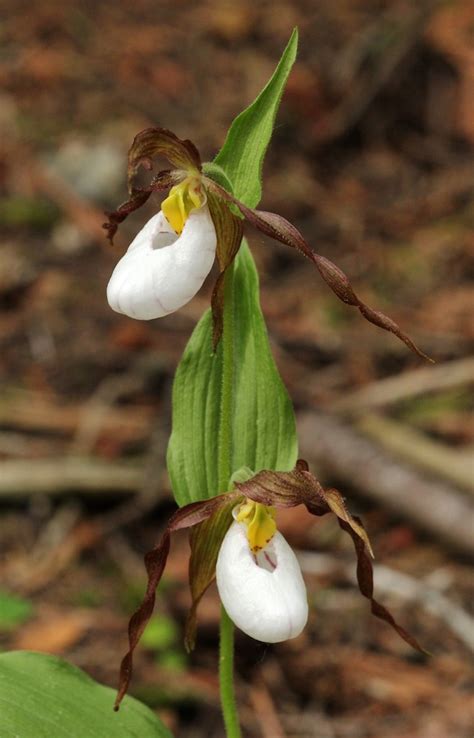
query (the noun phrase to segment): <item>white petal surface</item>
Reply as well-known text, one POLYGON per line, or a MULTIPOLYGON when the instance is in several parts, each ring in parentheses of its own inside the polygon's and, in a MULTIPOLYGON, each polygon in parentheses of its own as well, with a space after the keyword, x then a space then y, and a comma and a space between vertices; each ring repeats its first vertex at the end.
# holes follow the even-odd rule
POLYGON ((293 638, 299 635, 307 622, 308 612, 306 589, 298 562, 294 553, 282 535, 277 531, 270 545, 258 556, 261 565, 257 564, 250 550, 244 525, 234 522, 230 527, 221 546, 216 567, 217 586, 221 600, 228 614, 237 627, 253 638, 264 642, 273 643, 293 638))
POLYGON ((215 257, 216 237, 214 226, 207 206, 191 212, 186 221, 182 234, 178 237, 172 229, 161 211, 150 219, 134 240, 127 251, 117 264, 107 286, 107 297, 110 307, 115 311, 140 320, 147 320, 164 316, 177 310, 191 300, 201 287, 212 266, 215 257))

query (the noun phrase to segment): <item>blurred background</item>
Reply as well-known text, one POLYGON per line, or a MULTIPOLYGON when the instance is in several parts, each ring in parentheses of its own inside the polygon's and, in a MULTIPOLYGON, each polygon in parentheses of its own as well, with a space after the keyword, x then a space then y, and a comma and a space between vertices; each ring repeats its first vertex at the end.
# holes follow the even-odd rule
MULTIPOLYGON (((262 281, 262 302, 275 357, 297 409, 302 453, 324 484, 339 487, 353 512, 363 515, 377 556, 377 594, 434 656, 425 662, 370 612, 355 587, 353 552, 332 519, 311 519, 300 509, 280 515, 282 532, 299 552, 311 603, 310 625, 297 640, 268 647, 237 634, 237 688, 247 738, 467 738, 472 735, 474 708, 470 694, 474 632, 469 561, 474 551, 472 454, 474 427, 469 418, 474 362, 469 353, 474 331, 470 285, 474 248, 474 5, 470 2, 387 0, 155 1, 150 0, 10 2, 1 4, 0 97, 0 458, 0 648, 42 650, 62 655, 101 681, 114 686, 120 657, 126 648, 126 623, 144 591, 143 553, 154 545, 173 506, 165 465, 172 378, 186 341, 208 303, 213 280, 179 313, 152 323, 134 322, 109 310, 104 291, 114 265, 140 225, 158 208, 158 199, 125 223, 112 249, 101 231, 103 213, 126 198, 126 151, 137 130, 159 124, 195 141, 205 161, 214 157, 234 116, 249 103, 269 77, 294 25, 300 28, 300 53, 285 94, 265 168, 263 206, 296 222, 314 248, 343 267, 364 300, 392 316, 437 363, 425 365, 402 344, 338 302, 306 261, 255 232, 249 234, 262 281)), ((156 611, 137 655, 132 693, 154 708, 180 738, 222 738, 216 669, 219 605, 214 589, 203 600, 196 652, 187 657, 181 643, 188 601, 187 583, 188 542, 177 535, 156 611)))

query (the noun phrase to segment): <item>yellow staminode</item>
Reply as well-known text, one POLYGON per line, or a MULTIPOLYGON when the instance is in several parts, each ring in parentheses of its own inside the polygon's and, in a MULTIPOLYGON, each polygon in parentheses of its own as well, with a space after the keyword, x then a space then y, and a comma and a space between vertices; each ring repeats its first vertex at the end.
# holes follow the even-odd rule
POLYGON ((246 502, 241 505, 236 517, 237 522, 243 522, 247 527, 247 536, 250 548, 254 554, 264 548, 272 539, 276 531, 275 512, 274 508, 247 499, 246 502))
POLYGON ((187 177, 185 180, 171 189, 167 198, 162 202, 161 209, 167 220, 178 235, 182 232, 185 223, 191 211, 200 207, 205 204, 206 199, 199 180, 197 177, 187 177))

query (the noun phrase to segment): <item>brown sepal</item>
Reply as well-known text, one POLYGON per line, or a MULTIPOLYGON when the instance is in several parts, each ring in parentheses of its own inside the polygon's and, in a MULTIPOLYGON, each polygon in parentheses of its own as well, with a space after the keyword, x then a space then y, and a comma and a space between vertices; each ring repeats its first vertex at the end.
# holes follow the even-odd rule
POLYGON ((263 471, 259 472, 251 479, 242 483, 235 483, 235 488, 243 495, 266 506, 285 507, 293 507, 303 503, 311 514, 319 516, 332 512, 341 520, 348 525, 363 542, 369 553, 373 555, 369 539, 364 529, 350 514, 345 505, 344 500, 340 493, 335 489, 325 490, 314 476, 309 472, 307 463, 300 459, 297 463, 295 469, 289 472, 263 471))
POLYGON ((217 241, 216 254, 220 272, 213 289, 211 305, 213 320, 213 349, 215 350, 222 335, 223 327, 224 300, 225 278, 227 270, 233 262, 240 247, 243 235, 243 220, 232 212, 219 196, 207 188, 207 202, 216 233, 217 241))
POLYGON ((380 311, 374 310, 360 300, 344 272, 330 260, 316 253, 311 249, 298 230, 286 219, 276 214, 253 210, 247 216, 251 223, 263 232, 279 241, 297 249, 314 263, 323 279, 340 300, 351 306, 357 307, 365 318, 377 326, 394 334, 401 340, 415 353, 422 358, 432 362, 433 360, 417 347, 410 337, 399 327, 397 323, 380 311))
POLYGON ((190 173, 201 171, 201 162, 199 153, 194 144, 189 140, 181 140, 172 131, 159 127, 150 127, 139 132, 134 139, 128 153, 128 182, 129 192, 133 191, 132 181, 140 165, 150 171, 153 166, 153 158, 160 156, 166 158, 173 167, 190 173))
POLYGON ((178 510, 171 516, 166 529, 156 547, 146 554, 145 563, 148 579, 147 588, 142 603, 130 619, 128 628, 129 650, 121 661, 119 680, 119 686, 114 708, 118 710, 121 702, 127 691, 132 676, 133 658, 133 653, 148 622, 153 612, 156 595, 156 589, 161 579, 169 553, 171 533, 197 525, 208 518, 233 499, 233 504, 237 504, 239 493, 229 493, 203 501, 192 503, 178 510))
POLYGON ((363 316, 370 322, 394 334, 400 339, 413 351, 422 358, 432 362, 434 361, 417 347, 410 337, 391 319, 382 312, 372 309, 360 300, 343 271, 328 259, 314 252, 296 227, 283 217, 277 214, 250 208, 239 201, 223 188, 214 183, 214 188, 217 194, 228 202, 236 205, 248 221, 255 227, 267 235, 276 240, 298 250, 307 258, 314 263, 323 279, 342 302, 352 306, 357 307, 363 316))
POLYGON ((175 182, 176 178, 173 172, 169 170, 164 170, 156 175, 147 187, 132 189, 129 199, 118 207, 115 211, 106 212, 105 214, 109 220, 101 226, 107 231, 107 238, 113 246, 113 240, 119 226, 130 214, 144 205, 147 201, 153 192, 169 189, 175 182))

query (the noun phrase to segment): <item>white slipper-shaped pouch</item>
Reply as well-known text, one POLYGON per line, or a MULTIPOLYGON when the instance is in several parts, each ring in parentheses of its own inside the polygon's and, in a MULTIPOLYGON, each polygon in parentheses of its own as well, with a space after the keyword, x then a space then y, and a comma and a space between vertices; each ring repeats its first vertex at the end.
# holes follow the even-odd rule
POLYGON ((245 526, 238 522, 233 522, 225 536, 219 552, 216 568, 216 577, 219 594, 225 609, 235 625, 248 635, 257 640, 270 643, 281 642, 298 636, 306 624, 308 616, 308 608, 306 590, 299 564, 293 551, 281 534, 277 531, 268 545, 255 555, 250 549, 245 526))
POLYGON ((191 300, 200 289, 214 262, 216 249, 216 233, 208 208, 205 204, 202 208, 192 210, 187 217, 182 233, 178 236, 169 224, 162 211, 152 217, 138 234, 124 255, 116 265, 107 288, 107 297, 110 307, 115 311, 140 320, 148 320, 165 316, 179 309, 191 300))

